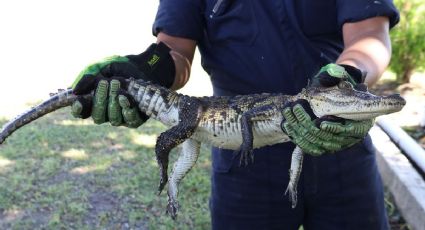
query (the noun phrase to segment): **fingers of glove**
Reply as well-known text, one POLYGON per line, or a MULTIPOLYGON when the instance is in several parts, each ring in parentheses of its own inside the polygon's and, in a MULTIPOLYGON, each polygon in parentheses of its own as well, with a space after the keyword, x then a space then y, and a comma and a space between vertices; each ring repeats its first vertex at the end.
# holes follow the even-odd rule
POLYGON ((121 106, 119 105, 118 96, 118 91, 120 88, 120 83, 118 80, 114 79, 110 81, 109 88, 108 109, 108 118, 110 123, 114 126, 118 126, 122 124, 122 119, 121 106))
POLYGON ((304 138, 302 131, 294 127, 292 124, 285 122, 283 125, 287 133, 287 134, 295 144, 299 146, 305 153, 316 156, 320 155, 326 151, 319 146, 314 143, 310 142, 308 138, 304 138))
POLYGON ((142 117, 138 111, 138 107, 132 106, 130 101, 127 96, 121 94, 121 95, 118 96, 119 105, 120 105, 122 109, 122 113, 125 124, 129 127, 136 128, 144 123, 148 118, 146 115, 142 117))
POLYGON ((322 132, 314 126, 309 126, 308 128, 302 127, 298 129, 299 137, 304 140, 310 143, 316 147, 319 147, 327 152, 334 152, 341 149, 342 148, 340 144, 341 143, 337 141, 336 142, 334 138, 329 138, 330 136, 329 134, 322 132))
POLYGON ((136 108, 132 108, 134 109, 127 109, 129 110, 123 109, 123 115, 126 126, 132 128, 136 128, 143 124, 147 119, 142 119, 138 112, 136 108))
POLYGON ((307 139, 311 142, 313 143, 317 141, 338 141, 333 138, 334 135, 331 133, 323 131, 316 127, 315 123, 311 118, 308 112, 306 112, 303 106, 299 105, 295 105, 293 111, 295 115, 297 121, 300 121, 298 129, 303 131, 302 136, 307 139))
POLYGON ((104 80, 99 81, 99 82, 94 95, 93 100, 92 114, 91 115, 93 120, 96 124, 100 124, 105 122, 106 120, 107 102, 108 104, 107 96, 108 98, 108 81, 104 80))
POLYGON ((298 136, 298 134, 295 129, 293 124, 288 122, 284 122, 283 125, 282 125, 288 137, 292 138, 291 139, 297 136, 298 136))
POLYGON ((374 124, 374 119, 369 119, 371 120, 359 121, 352 121, 348 122, 348 125, 352 127, 353 133, 349 136, 365 137, 374 124))
POLYGON ((293 124, 297 124, 298 122, 298 121, 292 111, 292 108, 290 107, 286 107, 283 111, 283 115, 285 119, 286 122, 293 124))
POLYGON ((329 142, 325 141, 323 143, 322 141, 319 145, 329 153, 333 153, 338 151, 344 148, 343 147, 340 143, 333 142, 329 142))
POLYGON ((322 146, 327 149, 337 151, 348 146, 354 144, 352 143, 356 143, 364 137, 358 137, 346 136, 329 132, 322 130, 319 129, 319 131, 314 130, 313 132, 312 132, 315 137, 319 137, 319 140, 321 140, 323 144, 322 146), (330 145, 326 144, 323 143, 330 143, 330 145))
POLYGON ((337 122, 333 122, 325 121, 321 123, 320 128, 324 131, 342 135, 343 136, 360 137, 364 137, 368 132, 372 126, 373 124, 373 120, 369 120, 367 121, 358 121, 360 122, 354 121, 346 122, 346 124, 342 124, 337 122))
POLYGON ((314 123, 312 123, 312 120, 310 116, 305 110, 301 104, 296 104, 293 108, 293 112, 297 120, 301 122, 302 123, 311 123, 311 125, 314 125, 314 123))
MULTIPOLYGON (((305 127, 300 125, 297 131, 299 136, 300 136, 304 139, 308 140, 309 142, 314 143, 318 142, 322 140, 322 138, 320 135, 316 135, 318 134, 318 130, 314 130, 310 127, 305 127)), ((314 126, 313 128, 315 128, 314 126)))
POLYGON ((303 106, 299 105, 295 105, 293 111, 297 120, 301 123, 299 129, 306 131, 302 134, 307 138, 308 138, 310 142, 314 142, 318 139, 322 139, 325 140, 330 137, 333 136, 329 133, 324 132, 317 128, 314 121, 313 121, 308 112, 306 112, 303 106))
POLYGON ((316 133, 314 133, 314 135, 320 137, 321 140, 323 140, 328 143, 336 143, 341 146, 345 146, 358 140, 358 137, 343 136, 343 135, 328 132, 326 131, 320 130, 316 133))
POLYGON ((358 138, 342 136, 341 135, 332 133, 321 130, 314 126, 310 125, 306 126, 305 125, 303 131, 302 136, 310 142, 316 144, 320 146, 328 152, 335 152, 340 150, 344 148, 348 145, 354 142, 358 142, 358 138))
POLYGON ((318 146, 327 152, 335 152, 340 150, 353 143, 358 143, 358 138, 347 136, 343 136, 339 134, 326 131, 327 130, 322 130, 316 127, 314 121, 311 121, 311 118, 304 112, 302 107, 295 106, 294 111, 297 117, 297 119, 303 121, 296 126, 291 127, 297 131, 296 136, 312 144, 316 147, 318 146))
POLYGON ((84 98, 85 97, 78 97, 77 101, 74 102, 71 107, 71 114, 76 118, 80 118, 85 119, 89 117, 90 117, 92 108, 92 100, 84 98))
POLYGON ((83 107, 82 105, 78 100, 74 102, 71 107, 71 113, 73 117, 78 118, 82 118, 81 111, 82 113, 83 107))
POLYGON ((288 136, 293 137, 299 137, 311 143, 321 143, 325 141, 336 141, 332 137, 331 133, 327 133, 322 131, 316 127, 314 123, 309 116, 305 111, 301 105, 295 105, 293 110, 295 117, 289 108, 285 109, 283 113, 286 119, 286 120, 283 124, 283 128, 284 128, 288 136), (301 121, 301 123, 298 122, 301 121))
POLYGON ((293 141, 303 149, 311 154, 320 154, 324 152, 334 152, 339 150, 342 148, 341 144, 345 144, 344 138, 335 135, 335 134, 321 130, 317 128, 309 113, 313 111, 309 111, 308 113, 302 103, 297 103, 293 108, 289 107, 284 109, 283 114, 286 120, 283 124, 283 127, 288 135, 293 139, 293 141))
POLYGON ((312 143, 305 139, 298 137, 296 138, 292 141, 298 145, 303 151, 304 152, 311 155, 316 156, 322 155, 323 153, 328 152, 320 146, 314 143, 312 143))

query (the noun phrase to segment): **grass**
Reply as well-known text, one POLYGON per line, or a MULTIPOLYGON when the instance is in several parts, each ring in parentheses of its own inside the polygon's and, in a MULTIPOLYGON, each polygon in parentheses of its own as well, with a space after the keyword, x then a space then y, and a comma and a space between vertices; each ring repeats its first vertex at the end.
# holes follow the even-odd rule
MULTIPOLYGON (((143 229, 210 229, 208 203, 210 187, 209 181, 210 163, 208 149, 204 147, 197 164, 182 182, 180 197, 181 209, 176 222, 164 214, 167 201, 166 192, 159 196, 155 195, 159 179, 159 173, 153 149, 156 136, 166 128, 157 122, 149 122, 137 129, 118 128, 107 125, 95 125, 90 121, 77 120, 70 117, 68 109, 64 109, 56 112, 26 126, 15 133, 0 147, 0 229, 128 229, 132 228, 143 229)), ((172 161, 176 158, 177 150, 173 150, 172 161)), ((0 125, 5 123, 2 119, 0 125)))
POLYGON ((384 198, 385 206, 386 209, 391 230, 412 230, 412 229, 405 221, 401 214, 397 209, 396 205, 395 204, 394 198, 391 194, 387 188, 385 188, 384 198))

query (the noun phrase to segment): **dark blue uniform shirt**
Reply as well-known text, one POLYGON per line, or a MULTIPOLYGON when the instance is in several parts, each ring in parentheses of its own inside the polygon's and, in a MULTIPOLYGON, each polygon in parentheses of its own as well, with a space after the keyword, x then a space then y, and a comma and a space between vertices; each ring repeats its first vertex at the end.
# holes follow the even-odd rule
POLYGON ((209 73, 214 87, 241 94, 264 92, 281 92, 287 94, 296 94, 306 85, 308 77, 312 76, 321 66, 335 61, 343 49, 342 34, 342 25, 346 22, 351 22, 382 15, 390 17, 391 25, 395 24, 398 19, 396 10, 390 0, 236 0, 161 0, 153 30, 155 35, 160 31, 173 36, 188 38, 198 41, 199 49, 201 53, 203 67, 209 73))
MULTIPOLYGON (((155 35, 161 31, 169 35, 196 40, 202 57, 202 65, 211 78, 215 95, 228 95, 272 92, 295 94, 305 87, 309 78, 315 74, 321 66, 335 61, 343 49, 342 27, 344 23, 358 21, 377 16, 387 16, 390 20, 390 25, 394 26, 398 20, 398 14, 391 0, 161 0, 153 30, 155 35)), ((306 229, 383 229, 387 228, 382 200, 382 187, 374 161, 374 156, 366 149, 367 143, 360 144, 344 152, 344 158, 338 154, 328 155, 318 158, 306 157, 299 189, 299 202, 296 210, 291 210, 290 205, 282 194, 287 183, 290 154, 294 146, 289 143, 261 148, 255 151, 255 163, 247 167, 240 168, 233 152, 220 149, 213 149, 213 165, 211 207, 213 229, 296 229, 299 224, 303 223, 306 229)))

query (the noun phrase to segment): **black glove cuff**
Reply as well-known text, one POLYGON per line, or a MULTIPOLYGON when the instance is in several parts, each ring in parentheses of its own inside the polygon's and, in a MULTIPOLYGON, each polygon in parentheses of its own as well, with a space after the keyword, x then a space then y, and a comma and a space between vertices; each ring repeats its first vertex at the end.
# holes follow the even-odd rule
POLYGON ((322 122, 328 121, 333 122, 337 122, 342 124, 345 125, 346 121, 345 119, 330 115, 326 115, 324 116, 323 116, 315 120, 315 126, 318 128, 320 128, 322 122))
POLYGON ((174 61, 170 54, 171 49, 164 43, 160 42, 161 43, 150 45, 146 51, 138 55, 130 55, 126 56, 132 63, 138 67, 140 71, 144 73, 144 76, 141 76, 143 79, 165 87, 170 88, 174 82, 176 72, 175 67, 174 61))
POLYGON ((82 107, 82 111, 81 111, 80 115, 82 119, 85 119, 91 116, 93 101, 92 99, 88 99, 82 96, 79 96, 77 99, 80 103, 82 107))
POLYGON ((286 103, 283 108, 283 110, 284 110, 289 107, 291 108, 291 112, 294 107, 294 106, 298 104, 302 106, 306 113, 310 116, 312 120, 314 120, 318 118, 314 113, 308 101, 304 99, 298 99, 292 102, 286 103))
POLYGON ((364 73, 359 69, 355 67, 348 65, 344 64, 340 64, 340 66, 344 67, 345 71, 350 75, 357 84, 364 83, 365 77, 366 77, 366 73, 364 73))
MULTIPOLYGON (((331 76, 326 69, 322 68, 318 74, 317 75, 313 77, 311 85, 314 86, 318 86, 316 85, 327 87, 331 87, 337 85, 341 80, 341 78, 337 77, 331 76)), ((346 73, 346 77, 348 81, 354 85, 360 84, 364 82, 365 76, 365 75, 367 75, 357 68, 349 65, 344 64, 340 64, 337 66, 343 67, 346 73)), ((333 64, 331 65, 335 65, 337 64, 333 64)))

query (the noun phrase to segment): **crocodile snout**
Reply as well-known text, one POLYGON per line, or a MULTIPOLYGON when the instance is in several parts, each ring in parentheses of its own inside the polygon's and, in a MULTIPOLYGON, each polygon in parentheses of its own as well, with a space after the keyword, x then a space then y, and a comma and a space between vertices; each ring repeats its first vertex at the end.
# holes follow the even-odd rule
POLYGON ((393 107, 394 107, 394 110, 401 110, 401 109, 406 103, 405 99, 399 94, 397 93, 398 94, 394 94, 387 96, 383 97, 382 101, 383 100, 385 102, 386 106, 393 107))

